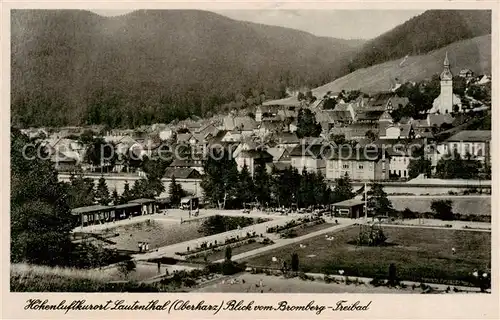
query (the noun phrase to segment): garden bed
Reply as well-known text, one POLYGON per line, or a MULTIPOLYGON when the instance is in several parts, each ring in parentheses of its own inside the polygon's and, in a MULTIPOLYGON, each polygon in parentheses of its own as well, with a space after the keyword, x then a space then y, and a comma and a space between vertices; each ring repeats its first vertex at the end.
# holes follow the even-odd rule
POLYGON ((267 228, 266 232, 269 233, 279 233, 288 230, 303 226, 312 226, 327 223, 324 219, 320 217, 316 217, 312 218, 304 217, 306 218, 299 218, 295 220, 292 220, 281 226, 269 227, 267 228))

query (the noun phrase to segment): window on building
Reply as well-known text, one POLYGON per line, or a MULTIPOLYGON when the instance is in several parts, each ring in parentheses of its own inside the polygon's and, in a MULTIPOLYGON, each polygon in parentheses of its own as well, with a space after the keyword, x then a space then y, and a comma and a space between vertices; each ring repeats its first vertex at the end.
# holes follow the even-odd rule
POLYGON ((343 168, 345 169, 349 169, 349 164, 343 164, 343 168))
POLYGON ((359 164, 358 167, 359 169, 363 169, 364 168, 363 164, 359 164))
POLYGON ((401 170, 398 170, 398 175, 401 176, 401 170))

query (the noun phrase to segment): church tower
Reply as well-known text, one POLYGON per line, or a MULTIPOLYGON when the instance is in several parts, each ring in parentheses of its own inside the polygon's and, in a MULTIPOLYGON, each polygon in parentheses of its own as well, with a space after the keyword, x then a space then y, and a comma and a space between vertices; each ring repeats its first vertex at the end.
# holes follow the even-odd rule
POLYGON ((444 69, 440 76, 440 81, 441 79, 440 86, 441 90, 440 97, 440 108, 439 108, 442 113, 449 113, 453 112, 453 79, 452 81, 453 76, 450 70, 450 64, 448 58, 447 51, 444 62, 444 69))

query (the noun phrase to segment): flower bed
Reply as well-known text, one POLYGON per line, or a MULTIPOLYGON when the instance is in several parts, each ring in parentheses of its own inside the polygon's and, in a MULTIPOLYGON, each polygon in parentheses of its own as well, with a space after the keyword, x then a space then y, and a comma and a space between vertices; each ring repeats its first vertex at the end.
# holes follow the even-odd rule
POLYGON ((326 222, 323 218, 319 217, 310 218, 306 217, 307 218, 300 218, 296 220, 292 220, 285 224, 286 225, 272 227, 268 227, 266 230, 267 233, 279 233, 286 230, 292 229, 303 226, 308 227, 306 226, 311 226, 326 223, 326 222))
POLYGON ((204 242, 198 247, 193 250, 188 247, 186 251, 182 252, 176 252, 177 255, 184 256, 187 258, 193 258, 201 256, 204 253, 208 251, 219 251, 223 249, 228 246, 235 247, 234 245, 238 246, 249 243, 256 242, 256 239, 260 236, 255 233, 257 232, 250 233, 248 231, 246 237, 240 237, 238 236, 229 238, 224 241, 224 243, 217 243, 216 239, 213 243, 204 242))

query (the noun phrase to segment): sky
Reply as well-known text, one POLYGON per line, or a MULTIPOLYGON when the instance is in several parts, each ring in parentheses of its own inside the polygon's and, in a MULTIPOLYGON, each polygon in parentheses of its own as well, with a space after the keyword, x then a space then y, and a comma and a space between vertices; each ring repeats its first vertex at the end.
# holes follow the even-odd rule
MULTIPOLYGON (((323 36, 347 39, 370 39, 378 36, 417 15, 423 13, 423 10, 418 11, 414 10, 269 10, 231 10, 213 11, 233 19, 291 28, 308 32, 318 36, 323 36)), ((110 16, 123 15, 133 10, 91 10, 95 13, 106 16, 110 16)))

